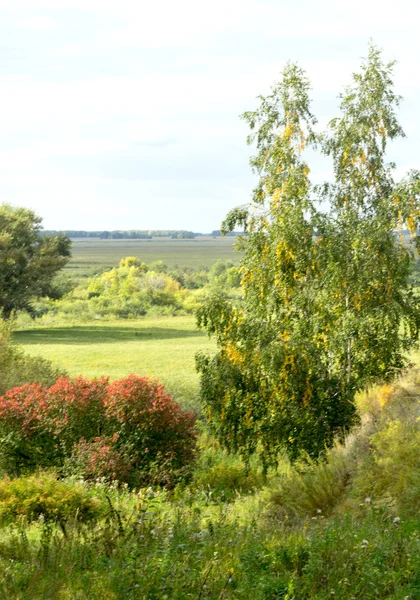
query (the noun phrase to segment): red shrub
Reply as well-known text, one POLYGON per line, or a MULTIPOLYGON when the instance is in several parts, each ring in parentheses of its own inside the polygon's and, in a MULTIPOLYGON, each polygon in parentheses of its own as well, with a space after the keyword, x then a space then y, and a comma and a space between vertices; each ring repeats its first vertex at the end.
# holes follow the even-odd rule
POLYGON ((37 430, 40 424, 40 420, 45 412, 46 408, 45 397, 45 392, 46 388, 40 384, 25 384, 25 385, 11 389, 4 396, 0 397, 0 423, 4 426, 19 428, 28 433, 37 430))
POLYGON ((107 477, 125 481, 129 480, 132 485, 138 485, 152 481, 171 486, 177 477, 185 475, 194 456, 196 442, 195 419, 193 413, 185 412, 159 382, 132 375, 126 378, 110 383, 107 378, 95 380, 60 378, 50 389, 37 384, 29 384, 12 390, 0 399, 0 451, 7 459, 5 467, 16 471, 49 465, 60 467, 66 462, 67 467, 74 465, 77 472, 83 471, 86 477, 107 477))
POLYGON ((71 458, 68 463, 73 473, 81 474, 88 479, 93 479, 104 478, 108 480, 117 480, 121 482, 129 481, 132 466, 129 458, 116 451, 115 444, 119 436, 116 434, 111 437, 101 436, 89 441, 82 439, 74 446, 71 458))
POLYGON ((166 390, 163 386, 156 381, 133 375, 127 377, 109 384, 107 398, 105 399, 106 415, 112 426, 112 430, 119 433, 119 446, 125 446, 130 454, 135 465, 139 468, 143 468, 154 462, 170 464, 172 468, 181 468, 191 461, 194 455, 196 438, 195 423, 195 415, 191 412, 185 412, 166 390))
POLYGON ((67 454, 71 451, 75 443, 81 439, 90 439, 96 436, 100 436, 105 426, 104 402, 107 392, 108 378, 87 380, 80 376, 74 379, 60 377, 46 392, 45 397, 46 410, 43 420, 44 426, 55 437, 60 440, 60 444, 64 446, 67 454))
POLYGON ((38 466, 50 466, 56 464, 58 457, 57 448, 52 436, 46 434, 43 421, 47 408, 45 400, 46 388, 39 384, 27 384, 8 391, 4 396, 0 397, 0 449, 3 468, 15 474, 23 470, 32 469, 38 466))

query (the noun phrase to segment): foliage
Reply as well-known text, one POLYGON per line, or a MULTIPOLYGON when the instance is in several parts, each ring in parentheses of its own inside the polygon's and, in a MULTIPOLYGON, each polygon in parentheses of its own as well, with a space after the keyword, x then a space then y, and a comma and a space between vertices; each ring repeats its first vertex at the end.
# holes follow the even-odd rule
POLYGON ((132 375, 126 378, 110 383, 105 400, 105 414, 111 430, 118 434, 116 446, 125 456, 129 456, 133 470, 147 476, 148 471, 157 484, 172 485, 176 477, 188 473, 188 466, 194 458, 196 437, 195 424, 195 417, 193 413, 183 411, 180 406, 159 382, 132 375))
POLYGON ((309 460, 298 462, 285 471, 271 493, 272 513, 290 523, 311 518, 322 518, 334 514, 376 507, 392 512, 397 520, 416 514, 420 503, 420 466, 418 452, 420 429, 420 398, 418 388, 420 380, 418 371, 413 370, 396 382, 375 387, 357 397, 357 405, 363 424, 354 429, 343 444, 337 444, 326 452, 322 460, 309 460))
POLYGON ((250 494, 260 489, 267 484, 267 480, 262 474, 257 463, 246 468, 238 456, 229 455, 225 450, 220 447, 216 440, 203 431, 198 439, 198 451, 192 474, 192 479, 189 485, 190 489, 202 492, 210 497, 230 501, 237 498, 239 494, 250 494))
POLYGON ((108 307, 109 311, 121 317, 144 315, 151 306, 171 306, 176 309, 179 304, 179 284, 171 278, 160 272, 152 272, 148 266, 134 257, 128 257, 120 261, 120 266, 104 273, 104 274, 93 279, 88 286, 88 299, 92 298, 97 310, 100 310, 101 304, 108 307))
POLYGON ((87 381, 82 376, 75 379, 59 378, 56 383, 48 388, 38 384, 29 384, 10 390, 0 398, 0 446, 2 453, 3 468, 14 474, 41 467, 52 466, 89 478, 103 477, 125 481, 133 485, 152 481, 168 487, 188 473, 189 465, 193 459, 196 439, 194 414, 183 411, 161 384, 145 378, 132 375, 111 383, 106 379, 87 381))
POLYGON ((328 452, 324 460, 315 461, 309 460, 305 463, 295 465, 287 471, 282 478, 279 486, 272 492, 271 501, 277 516, 283 518, 289 522, 307 517, 329 516, 342 501, 349 487, 349 483, 355 467, 339 445, 328 452))
POLYGON ((0 395, 3 395, 8 389, 28 383, 42 383, 47 385, 51 385, 63 371, 55 367, 47 360, 41 357, 33 357, 25 353, 20 349, 12 344, 13 324, 9 321, 0 323, 0 395))
POLYGON ((201 395, 216 435, 229 451, 240 451, 245 460, 257 452, 266 468, 276 464, 278 454, 285 447, 293 460, 303 451, 316 458, 338 436, 342 438, 356 419, 355 394, 376 379, 391 379, 405 364, 405 352, 417 340, 420 321, 418 302, 409 284, 410 247, 398 241, 394 230, 406 226, 415 234, 419 216, 420 174, 413 172, 399 184, 392 179, 393 166, 385 163, 386 142, 403 134, 394 114, 399 101, 392 88, 392 65, 383 65, 379 52, 372 46, 360 74, 354 75, 353 85, 341 96, 341 117, 331 121, 327 134, 320 136, 313 133, 314 118, 310 112, 309 82, 301 69, 290 63, 268 97, 261 97, 260 108, 243 116, 253 131, 248 141, 256 144, 257 152, 250 163, 260 177, 251 205, 232 210, 222 226, 226 233, 242 224, 247 235, 239 238, 238 247, 244 251, 241 267, 244 302, 238 308, 220 292, 198 312, 198 323, 216 338, 219 351, 215 356, 199 355, 196 363, 201 376, 201 395), (333 160, 335 183, 312 188, 303 150, 317 144, 333 160), (325 214, 316 203, 327 200, 329 208, 325 214))
POLYGON ((420 404, 419 387, 420 379, 418 370, 411 370, 404 378, 391 385, 385 385, 375 388, 358 399, 358 409, 364 413, 365 428, 369 436, 364 443, 359 439, 356 445, 364 447, 358 470, 355 476, 354 486, 355 492, 359 498, 369 497, 377 505, 390 507, 398 517, 415 514, 420 503, 420 466, 418 448, 420 440, 420 404))
POLYGON ((39 420, 42 432, 51 435, 56 442, 63 456, 68 456, 71 452, 74 445, 81 439, 89 440, 101 434, 106 426, 106 420, 104 414, 104 404, 108 391, 108 378, 88 380, 80 376, 73 379, 66 377, 61 377, 51 386, 47 390, 42 390, 40 402, 46 406, 39 420))
MULTIPOLYGON (((399 504, 407 490, 396 482, 402 469, 404 482, 412 485, 419 468, 412 448, 409 461, 389 432, 391 421, 398 419, 400 426, 411 432, 419 416, 419 372, 412 372, 396 383, 375 388, 357 399, 363 421, 342 446, 337 445, 326 453, 326 460, 296 463, 267 481, 267 488, 238 490, 246 483, 245 470, 237 481, 239 458, 226 455, 215 440, 204 434, 200 441, 201 455, 195 465, 191 485, 178 486, 175 492, 151 488, 132 491, 113 482, 96 481, 82 486, 73 480, 55 481, 52 475, 2 481, 0 485, 0 513, 4 522, 0 534, 0 596, 7 598, 92 598, 242 598, 251 600, 320 598, 375 600, 418 598, 420 591, 420 572, 418 496, 411 496, 412 506, 404 508, 399 504), (373 482, 391 482, 383 496, 382 485, 372 487, 373 482), (197 485, 209 471, 208 485, 197 485), (268 497, 275 508, 266 513, 268 497), (361 489, 359 479, 367 480, 367 487, 361 489), (378 457, 379 471, 371 468, 378 457)), ((80 442, 80 455, 108 465, 115 459, 116 440, 104 434, 90 442, 80 442)), ((118 414, 124 414, 128 407, 124 401, 118 414)), ((252 466, 248 477, 258 477, 252 466)), ((121 469, 121 464, 114 463, 113 469, 121 469)))
MULTIPOLYGON (((167 495, 149 490, 133 494, 108 489, 109 515, 98 523, 66 523, 64 534, 58 526, 35 523, 30 528, 12 526, 1 530, 0 544, 2 559, 0 563, 0 595, 6 598, 78 598, 82 599, 165 598, 237 598, 260 600, 319 598, 357 599, 370 600, 416 598, 420 590, 419 569, 419 520, 415 518, 396 525, 382 511, 369 511, 361 516, 312 521, 303 528, 286 529, 280 521, 268 528, 261 518, 260 507, 255 498, 239 499, 227 507, 220 502, 210 504, 202 497, 179 499, 174 505, 167 495)), ((103 486, 93 489, 103 494, 103 486)))
POLYGON ((69 259, 70 253, 70 240, 64 235, 40 237, 41 220, 33 211, 22 208, 15 208, 4 203, 0 208, 0 309, 2 317, 8 319, 15 310, 23 310, 29 312, 33 312, 32 302, 34 298, 48 295, 53 292, 51 282, 56 273, 65 266, 69 259))
POLYGON ((63 523, 69 520, 86 521, 96 520, 104 515, 106 511, 104 504, 81 484, 70 484, 63 481, 58 481, 53 474, 42 473, 38 475, 13 479, 5 478, 0 481, 0 521, 2 525, 24 518, 27 522, 36 521, 41 517, 47 521, 51 520, 63 523))
POLYGON ((129 481, 132 474, 132 467, 131 458, 127 455, 120 452, 116 449, 115 444, 118 438, 118 433, 111 436, 97 436, 90 440, 82 439, 74 444, 70 457, 65 458, 64 471, 68 473, 86 478, 88 480, 103 479, 107 481, 114 481, 125 482, 129 481))
POLYGON ((51 466, 60 459, 60 453, 51 436, 44 433, 41 423, 46 407, 44 397, 45 388, 39 384, 26 384, 6 392, 5 396, 0 397, 0 432, 1 466, 6 472, 14 475, 40 467, 51 466))
POLYGON ((372 488, 373 496, 378 498, 385 497, 388 502, 395 505, 395 509, 398 514, 416 514, 420 503, 420 458, 419 454, 420 434, 420 424, 418 420, 410 424, 397 420, 390 420, 384 429, 372 435, 373 463, 369 476, 372 488))
MULTIPOLYGON (((170 268, 160 260, 148 264, 133 256, 129 256, 120 260, 119 266, 93 277, 81 280, 61 298, 57 299, 52 297, 35 302, 34 309, 38 316, 52 316, 77 319, 83 321, 102 318, 135 318, 149 314, 161 315, 192 314, 202 303, 213 288, 227 290, 234 297, 240 284, 240 276, 238 268, 230 261, 218 261, 210 268, 170 268)), ((66 281, 57 281, 56 288, 63 290, 68 289, 66 281)))

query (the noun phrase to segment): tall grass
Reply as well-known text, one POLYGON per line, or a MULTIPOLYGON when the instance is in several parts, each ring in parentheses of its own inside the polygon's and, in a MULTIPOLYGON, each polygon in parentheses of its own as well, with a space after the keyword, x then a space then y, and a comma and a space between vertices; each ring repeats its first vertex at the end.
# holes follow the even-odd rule
POLYGON ((374 599, 417 597, 420 591, 419 519, 413 519, 394 524, 387 513, 370 508, 361 516, 312 521, 303 528, 290 528, 280 521, 267 523, 263 518, 264 495, 241 497, 232 503, 210 500, 202 494, 185 495, 184 499, 172 499, 164 492, 144 490, 132 495, 123 490, 109 489, 98 483, 93 492, 107 497, 108 509, 106 514, 88 525, 76 520, 69 520, 64 529, 42 518, 30 525, 22 521, 2 529, 0 539, 0 597, 11 599, 135 599, 214 599, 223 598, 303 600, 307 598, 374 599))
POLYGON ((353 430, 344 444, 338 444, 326 452, 322 460, 317 461, 305 460, 290 467, 271 496, 273 510, 284 517, 297 519, 318 518, 322 515, 341 514, 347 510, 354 510, 358 507, 364 507, 366 503, 385 508, 398 517, 416 515, 420 507, 420 391, 420 370, 414 369, 394 383, 374 387, 357 398, 358 411, 361 418, 361 425, 353 430))

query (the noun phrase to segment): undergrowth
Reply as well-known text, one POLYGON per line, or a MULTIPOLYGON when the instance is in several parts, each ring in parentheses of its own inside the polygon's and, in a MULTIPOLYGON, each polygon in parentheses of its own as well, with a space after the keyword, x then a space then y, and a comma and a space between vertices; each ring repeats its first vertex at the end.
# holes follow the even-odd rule
POLYGON ((420 469, 418 453, 420 404, 418 394, 420 374, 414 370, 394 384, 376 387, 357 399, 361 425, 342 443, 325 452, 323 460, 312 461, 304 457, 292 466, 283 459, 278 472, 263 479, 255 462, 246 471, 237 458, 227 455, 208 434, 200 433, 199 452, 190 483, 168 491, 150 488, 130 491, 124 486, 97 481, 83 483, 72 479, 56 481, 52 474, 3 481, 0 487, 0 513, 5 515, 0 533, 0 597, 14 600, 73 599, 182 599, 323 600, 334 598, 342 600, 415 600, 420 597, 420 469), (83 506, 91 507, 83 518, 83 506))

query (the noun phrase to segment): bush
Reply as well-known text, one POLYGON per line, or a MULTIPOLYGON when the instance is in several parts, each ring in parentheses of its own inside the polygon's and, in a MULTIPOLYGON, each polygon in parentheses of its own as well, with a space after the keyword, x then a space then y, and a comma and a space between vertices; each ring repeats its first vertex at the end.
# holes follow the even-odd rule
POLYGON ((361 425, 352 431, 343 445, 338 444, 326 453, 322 460, 296 463, 283 478, 278 489, 273 492, 271 498, 274 511, 289 518, 298 519, 319 514, 326 515, 334 512, 370 506, 382 507, 393 512, 398 516, 412 516, 417 514, 420 501, 420 456, 418 450, 420 443, 420 397, 418 393, 420 381, 420 370, 411 370, 402 378, 391 383, 372 387, 357 397, 358 412, 361 418, 361 425))
POLYGON ((194 458, 196 438, 195 417, 192 412, 185 412, 158 381, 152 381, 146 378, 132 375, 109 384, 105 404, 109 430, 119 434, 115 445, 123 455, 130 456, 135 472, 150 473, 155 482, 170 485, 175 484, 176 474, 185 475, 185 468, 194 458))
POLYGON ((0 523, 4 525, 12 522, 19 518, 24 518, 29 522, 37 519, 42 515, 45 520, 51 520, 63 523, 69 520, 77 520, 83 522, 97 519, 105 513, 106 507, 98 498, 93 496, 82 484, 72 484, 57 480, 53 475, 47 474, 11 479, 6 478, 0 481, 0 523))
POLYGON ((116 450, 115 445, 118 438, 118 433, 111 437, 103 436, 96 437, 89 441, 82 439, 74 445, 71 455, 65 462, 65 471, 73 475, 78 475, 88 479, 103 479, 110 481, 129 482, 132 475, 132 466, 130 458, 122 454, 116 450))
POLYGON ((76 282, 72 290, 62 285, 62 291, 49 298, 40 299, 35 303, 36 315, 40 317, 47 314, 62 317, 68 320, 75 319, 79 322, 100 318, 116 318, 127 319, 136 318, 146 315, 170 315, 192 313, 201 305, 205 296, 213 289, 229 290, 230 295, 241 296, 239 289, 241 278, 240 270, 230 261, 219 261, 211 268, 181 268, 176 266, 170 270, 162 261, 155 261, 148 265, 135 257, 126 257, 121 260, 118 267, 76 282))
POLYGON ((320 515, 326 516, 331 514, 344 497, 347 490, 354 465, 342 446, 338 445, 328 451, 324 459, 314 460, 308 458, 306 463, 296 464, 287 471, 282 478, 280 485, 271 495, 271 502, 275 512, 281 516, 292 520, 320 515))
POLYGON ((46 388, 39 384, 27 384, 8 391, 0 400, 0 447, 1 451, 0 460, 1 467, 8 473, 15 475, 32 471, 36 468, 54 466, 60 463, 62 454, 54 437, 50 435, 43 424, 43 420, 47 412, 47 406, 45 400, 46 388))
POLYGON ((104 402, 107 393, 108 379, 106 378, 87 380, 81 376, 74 379, 60 377, 44 394, 44 401, 46 405, 46 410, 42 416, 42 428, 53 436, 62 450, 64 456, 68 456, 71 452, 75 443, 82 439, 91 439, 101 434, 105 427, 104 402))
POLYGON ((179 405, 158 382, 133 375, 110 384, 107 379, 94 380, 59 378, 56 383, 48 388, 38 384, 29 384, 9 391, 0 398, 0 445, 3 467, 7 472, 15 474, 31 471, 40 466, 64 467, 64 471, 92 478, 104 477, 139 485, 150 482, 170 486, 186 476, 195 453, 196 435, 194 414, 183 411, 179 405))
POLYGON ((399 515, 415 516, 418 512, 418 508, 420 504, 420 425, 418 421, 413 423, 397 420, 388 420, 385 426, 371 436, 371 455, 365 458, 355 484, 359 496, 371 496, 375 503, 384 504, 392 508, 399 515))
POLYGON ((191 484, 192 491, 205 491, 214 499, 222 499, 226 501, 230 501, 236 498, 238 493, 245 494, 254 492, 267 483, 256 460, 252 460, 247 468, 238 455, 230 455, 220 446, 216 440, 203 431, 199 439, 199 455, 194 467, 191 484))
POLYGON ((229 460, 227 459, 214 465, 206 471, 203 470, 196 474, 193 481, 194 487, 201 488, 211 492, 214 498, 221 498, 225 500, 233 499, 237 493, 251 493, 257 489, 262 487, 264 480, 263 476, 254 470, 247 470, 240 460, 233 459, 229 460))
POLYGON ((52 385, 60 375, 64 375, 63 371, 56 368, 47 360, 40 357, 33 357, 24 353, 17 347, 12 344, 12 340, 13 324, 9 322, 0 322, 0 395, 2 395, 8 390, 14 387, 21 386, 27 383, 41 383, 47 385, 52 385))

